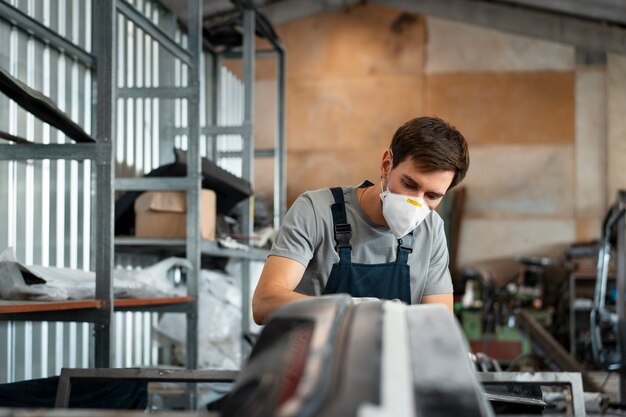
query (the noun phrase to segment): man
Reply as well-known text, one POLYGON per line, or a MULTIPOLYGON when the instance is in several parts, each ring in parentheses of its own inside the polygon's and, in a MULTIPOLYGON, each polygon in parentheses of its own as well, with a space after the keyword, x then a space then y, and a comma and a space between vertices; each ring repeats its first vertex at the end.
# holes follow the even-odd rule
POLYGON ((469 156, 465 139, 454 127, 436 117, 420 117, 409 121, 400 127, 394 135, 389 150, 384 152, 380 168, 381 181, 375 185, 367 181, 356 187, 325 189, 303 193, 294 203, 286 215, 266 263, 253 298, 253 315, 257 323, 262 324, 274 310, 286 303, 315 295, 338 293, 347 293, 355 297, 374 297, 384 299, 399 299, 407 303, 442 303, 452 311, 452 284, 448 266, 448 254, 442 218, 434 211, 448 190, 457 185, 464 177, 469 166, 469 156))

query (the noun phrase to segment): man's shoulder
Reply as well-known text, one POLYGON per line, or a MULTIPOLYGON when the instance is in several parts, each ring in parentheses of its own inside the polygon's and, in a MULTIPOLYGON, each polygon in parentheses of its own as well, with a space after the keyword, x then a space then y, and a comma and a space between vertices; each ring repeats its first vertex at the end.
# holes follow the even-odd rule
MULTIPOLYGON (((437 211, 433 210, 425 219, 423 223, 426 227, 426 228, 431 230, 431 232, 436 233, 443 231, 444 227, 444 221, 440 215, 437 211)), ((417 228, 422 227, 421 225, 417 228)))
MULTIPOLYGON (((308 200, 313 207, 322 206, 326 207, 334 202, 334 199, 330 188, 322 188, 315 190, 307 191, 301 194, 298 199, 308 200)), ((350 187, 336 187, 342 189, 345 193, 350 187)))
POLYGON ((434 210, 430 213, 432 214, 426 218, 428 219, 431 224, 435 226, 439 226, 443 224, 444 222, 442 218, 438 212, 434 210))

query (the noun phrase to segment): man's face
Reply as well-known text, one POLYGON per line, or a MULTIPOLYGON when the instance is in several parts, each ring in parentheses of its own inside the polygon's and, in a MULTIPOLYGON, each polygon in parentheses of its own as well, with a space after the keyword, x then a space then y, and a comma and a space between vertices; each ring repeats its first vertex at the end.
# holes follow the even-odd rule
POLYGON ((454 177, 455 171, 442 171, 426 172, 420 171, 419 167, 410 159, 404 160, 396 166, 392 168, 391 161, 391 156, 388 150, 383 158, 383 163, 381 167, 381 173, 383 177, 383 186, 388 186, 390 191, 394 193, 414 196, 423 198, 427 205, 433 210, 440 204, 454 177))

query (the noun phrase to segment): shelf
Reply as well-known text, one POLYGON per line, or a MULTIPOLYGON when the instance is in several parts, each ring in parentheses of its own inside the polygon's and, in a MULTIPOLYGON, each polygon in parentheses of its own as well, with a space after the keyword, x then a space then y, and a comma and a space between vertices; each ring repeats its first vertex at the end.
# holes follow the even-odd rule
POLYGON ((197 188, 199 183, 185 177, 130 177, 126 178, 122 177, 118 177, 115 181, 115 187, 116 191, 170 191, 182 191, 191 190, 197 188))
POLYGON ((2 320, 25 321, 52 321, 75 322, 94 322, 98 320, 100 316, 100 309, 103 304, 100 300, 90 300, 50 301, 1 300, 0 301, 0 317, 2 320))
POLYGON ((157 298, 135 299, 116 299, 114 302, 114 310, 117 312, 133 311, 150 312, 187 312, 192 306, 193 297, 169 297, 167 298, 157 298))
MULTIPOLYGON (((23 321, 32 320, 88 322, 93 322, 97 320, 98 311, 104 304, 98 300, 40 301, 10 300, 0 300, 0 317, 4 320, 16 320, 23 321)), ((138 299, 115 299, 114 304, 114 311, 119 312, 133 311, 144 312, 187 312, 192 308, 193 297, 183 297, 152 298, 138 299)))
POLYGON ((25 313, 34 312, 57 311, 87 309, 96 309, 102 307, 102 302, 98 300, 54 301, 36 301, 14 300, 0 300, 0 314, 13 313, 25 313))
MULTIPOLYGON (((129 252, 136 253, 152 254, 157 253, 161 254, 166 253, 173 255, 180 254, 185 252, 186 239, 182 238, 146 238, 124 237, 119 237, 115 239, 115 245, 117 249, 129 252)), ((263 261, 265 261, 269 253, 268 250, 253 248, 248 248, 247 250, 226 248, 221 246, 215 241, 203 240, 201 243, 201 253, 206 256, 214 256, 263 261)))

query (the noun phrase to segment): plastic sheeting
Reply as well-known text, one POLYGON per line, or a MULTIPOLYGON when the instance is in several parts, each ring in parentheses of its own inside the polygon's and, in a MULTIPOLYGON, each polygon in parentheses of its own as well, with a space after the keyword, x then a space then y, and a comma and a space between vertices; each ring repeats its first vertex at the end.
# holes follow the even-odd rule
MULTIPOLYGON (((16 300, 39 300, 43 301, 79 299, 91 299, 95 297, 95 272, 67 268, 47 267, 21 264, 15 257, 12 248, 7 248, 0 256, 0 298, 16 300)), ((130 271, 119 269, 113 270, 113 283, 115 298, 154 298, 172 296, 174 291, 174 283, 168 277, 168 271, 174 267, 191 267, 186 259, 171 257, 144 269, 130 271)))
MULTIPOLYGON (((240 342, 241 338, 241 291, 237 286, 234 277, 223 272, 203 270, 200 275, 198 301, 199 308, 198 355, 198 364, 199 368, 224 369, 240 369, 241 351, 240 342)), ((184 362, 184 355, 186 343, 186 321, 184 316, 180 314, 165 313, 161 318, 157 327, 159 334, 172 340, 178 348, 175 352, 180 353, 180 362, 184 362)))

